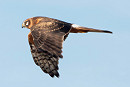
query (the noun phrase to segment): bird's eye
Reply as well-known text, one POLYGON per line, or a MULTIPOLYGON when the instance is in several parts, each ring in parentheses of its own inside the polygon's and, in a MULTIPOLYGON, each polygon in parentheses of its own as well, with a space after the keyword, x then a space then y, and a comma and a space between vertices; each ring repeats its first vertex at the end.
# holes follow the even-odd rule
POLYGON ((28 20, 26 23, 26 26, 30 25, 29 24, 28 20))

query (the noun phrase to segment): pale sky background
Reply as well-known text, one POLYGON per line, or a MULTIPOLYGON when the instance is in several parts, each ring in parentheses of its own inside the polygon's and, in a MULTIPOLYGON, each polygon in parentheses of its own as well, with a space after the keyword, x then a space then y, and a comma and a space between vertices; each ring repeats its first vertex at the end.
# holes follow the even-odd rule
POLYGON ((0 60, 0 87, 130 87, 130 0, 0 0, 0 60), (113 32, 113 34, 94 33, 80 34, 70 34, 68 38, 64 43, 63 50, 63 54, 64 58, 60 59, 59 68, 60 78, 52 78, 48 75, 42 72, 42 70, 37 66, 34 63, 31 55, 27 37, 29 30, 24 28, 25 29, 21 29, 22 23, 25 19, 35 16, 45 16, 58 19, 69 22, 77 24, 83 26, 95 28, 100 29, 109 30, 113 32))

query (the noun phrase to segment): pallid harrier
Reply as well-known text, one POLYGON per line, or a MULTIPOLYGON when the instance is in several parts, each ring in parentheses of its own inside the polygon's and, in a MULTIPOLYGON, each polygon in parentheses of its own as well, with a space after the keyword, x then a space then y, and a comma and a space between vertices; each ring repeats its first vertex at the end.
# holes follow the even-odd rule
POLYGON ((63 42, 67 37, 69 33, 81 33, 94 32, 111 33, 113 32, 105 30, 100 30, 84 27, 74 24, 69 23, 55 19, 46 17, 33 17, 28 19, 27 19, 23 22, 22 27, 22 28, 24 27, 30 29, 30 33, 28 35, 28 39, 31 50, 32 56, 36 65, 40 66, 40 67, 44 72, 49 74, 52 77, 57 76, 55 77, 59 77, 58 68, 58 62, 59 58, 63 58, 62 53, 62 46, 63 42))

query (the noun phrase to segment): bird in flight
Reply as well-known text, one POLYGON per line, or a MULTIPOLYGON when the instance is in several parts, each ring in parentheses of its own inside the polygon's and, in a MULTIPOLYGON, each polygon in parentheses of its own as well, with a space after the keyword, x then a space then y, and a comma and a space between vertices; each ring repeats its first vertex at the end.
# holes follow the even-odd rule
POLYGON ((43 70, 43 72, 47 73, 52 77, 57 76, 55 77, 59 77, 58 68, 58 62, 59 58, 63 58, 62 53, 62 47, 63 43, 67 37, 68 37, 69 33, 81 33, 94 32, 109 33, 113 33, 110 31, 104 30, 100 30, 91 28, 83 27, 75 24, 69 23, 55 19, 46 17, 31 17, 33 18, 26 19, 22 24, 22 28, 25 28, 23 27, 30 29, 30 33, 28 35, 28 39, 31 51, 32 56, 35 63, 37 65, 43 70))

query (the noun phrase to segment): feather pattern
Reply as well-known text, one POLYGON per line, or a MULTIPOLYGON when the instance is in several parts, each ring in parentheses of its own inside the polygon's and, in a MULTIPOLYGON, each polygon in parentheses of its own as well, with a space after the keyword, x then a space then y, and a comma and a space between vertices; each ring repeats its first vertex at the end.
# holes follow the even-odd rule
POLYGON ((69 32, 71 28, 71 23, 69 26, 67 23, 61 22, 52 22, 50 23, 49 21, 49 25, 47 22, 42 22, 44 21, 40 22, 36 25, 31 28, 31 33, 33 38, 34 44, 36 47, 38 51, 39 51, 43 50, 48 52, 49 53, 53 56, 62 58, 63 57, 61 53, 62 53, 62 46, 64 39, 69 32), (48 24, 48 27, 46 27, 46 24, 48 24))
POLYGON ((58 70, 58 62, 59 58, 57 58, 51 55, 46 51, 43 51, 39 52, 41 51, 37 52, 37 51, 34 45, 35 44, 29 43, 32 55, 34 61, 36 65, 40 66, 41 69, 46 73, 47 73, 52 77, 57 76, 55 77, 59 77, 59 74, 57 70, 58 70))
POLYGON ((29 36, 30 36, 32 40, 30 40, 30 37, 29 40, 30 41, 34 41, 28 44, 30 44, 31 51, 34 61, 36 65, 40 66, 40 67, 44 72, 49 74, 52 77, 57 76, 55 77, 59 77, 58 68, 58 62, 59 58, 63 58, 62 53, 62 46, 63 42, 67 37, 71 28, 71 24, 56 20, 55 21, 53 20, 48 19, 50 20, 45 19, 47 20, 40 20, 39 23, 31 27, 31 32, 29 36))

